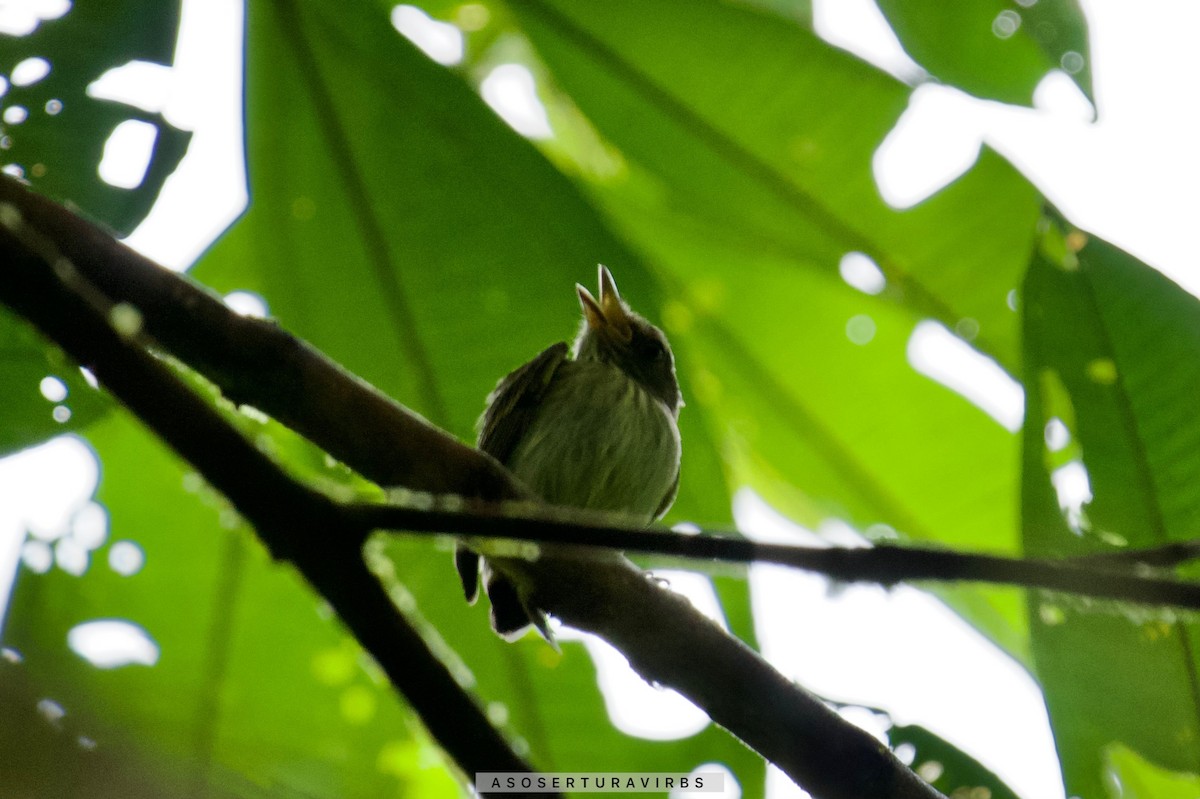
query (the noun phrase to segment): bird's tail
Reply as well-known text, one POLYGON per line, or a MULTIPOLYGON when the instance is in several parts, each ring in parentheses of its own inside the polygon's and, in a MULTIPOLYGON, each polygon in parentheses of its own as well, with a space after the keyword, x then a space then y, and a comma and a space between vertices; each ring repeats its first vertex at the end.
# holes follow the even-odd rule
POLYGON ((496 633, 507 640, 515 640, 523 635, 531 625, 553 646, 557 646, 545 614, 526 600, 513 582, 502 573, 496 570, 476 552, 459 543, 456 547, 455 562, 467 602, 472 605, 478 597, 480 566, 482 560, 483 584, 491 606, 490 617, 491 626, 496 633))

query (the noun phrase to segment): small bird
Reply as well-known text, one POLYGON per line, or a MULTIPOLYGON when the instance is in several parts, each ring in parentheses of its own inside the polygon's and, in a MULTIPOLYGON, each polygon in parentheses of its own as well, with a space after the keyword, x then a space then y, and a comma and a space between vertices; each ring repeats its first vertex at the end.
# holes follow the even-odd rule
MULTIPOLYGON (((580 284, 576 285, 584 320, 570 352, 565 342, 556 343, 502 379, 490 394, 479 424, 478 447, 508 467, 530 489, 548 503, 623 514, 646 523, 661 517, 673 503, 678 489, 682 443, 676 419, 683 404, 672 352, 663 332, 631 309, 621 298, 609 269, 599 265, 599 300, 580 284)), ((512 580, 483 562, 484 585, 491 604, 491 626, 500 635, 513 641, 534 624, 548 640, 552 639, 541 610, 532 606, 512 580)), ((459 543, 455 559, 467 601, 473 603, 478 595, 480 555, 459 543)))

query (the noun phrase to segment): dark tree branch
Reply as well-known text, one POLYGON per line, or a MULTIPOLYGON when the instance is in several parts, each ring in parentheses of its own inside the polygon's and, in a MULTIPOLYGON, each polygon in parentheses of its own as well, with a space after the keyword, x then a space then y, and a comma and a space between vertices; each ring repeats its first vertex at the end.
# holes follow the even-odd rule
POLYGON ((27 224, 54 242, 60 253, 106 297, 138 308, 146 331, 163 347, 218 386, 230 401, 253 406, 312 440, 336 458, 380 485, 401 485, 434 493, 455 493, 493 499, 527 496, 510 474, 497 463, 421 418, 270 321, 244 317, 232 311, 211 291, 156 264, 113 238, 108 232, 31 191, 11 176, 0 175, 0 203, 8 202, 20 210, 27 224))
POLYGON ((474 504, 454 510, 434 510, 396 505, 357 504, 346 507, 368 529, 464 534, 487 538, 504 538, 597 549, 614 549, 698 559, 745 563, 760 562, 789 566, 818 573, 842 582, 869 582, 886 586, 915 581, 977 582, 1065 592, 1104 599, 1200 609, 1200 583, 1133 571, 1130 566, 1146 564, 1169 566, 1200 556, 1196 542, 1061 560, 1015 558, 912 546, 889 546, 854 548, 824 548, 762 543, 711 531, 689 534, 621 525, 596 515, 567 508, 549 508, 524 502, 501 505, 474 504))
MULTIPOLYGON (((429 425, 349 375, 315 351, 268 324, 240 319, 184 278, 167 273, 60 208, 1 178, 0 197, 19 207, 31 225, 46 233, 111 302, 129 302, 141 311, 148 335, 238 399, 268 412, 369 477, 416 490, 491 498, 525 499, 527 492, 492 460, 429 425)), ((856 799, 863 796, 924 799, 941 796, 865 732, 848 723, 696 611, 685 599, 648 579, 624 559, 611 555, 600 560, 548 557, 509 565, 534 584, 534 600, 569 624, 601 634, 621 649, 643 676, 681 691, 721 724, 822 799, 856 799)), ((226 464, 205 459, 195 465, 256 524, 262 511, 263 536, 277 556, 293 559, 338 610, 366 648, 379 658, 402 690, 409 686, 396 659, 397 639, 413 633, 391 609, 381 610, 382 589, 374 579, 345 579, 347 571, 362 575, 360 544, 366 530, 352 512, 287 481, 273 464, 256 453, 252 479, 218 480, 226 464), (308 531, 299 537, 284 521, 308 531)), ((84 363, 94 366, 112 348, 126 351, 118 365, 96 371, 122 400, 149 423, 158 418, 151 406, 176 410, 159 391, 121 384, 123 369, 160 368, 141 351, 108 332, 94 341, 76 340, 53 300, 63 287, 40 285, 21 296, 0 277, 0 295, 84 363)), ((443 726, 462 723, 456 710, 405 692, 444 746, 462 742, 443 726)), ((32 271, 45 270, 8 236, 0 239, 0 252, 11 251, 32 271)), ((170 426, 155 430, 175 446, 170 426)), ((240 437, 229 440, 229 446, 246 447, 240 437)), ((203 436, 197 448, 212 446, 203 436)))
POLYGON ((933 799, 942 795, 897 760, 886 746, 840 717, 834 709, 783 675, 745 645, 696 610, 685 597, 662 586, 626 560, 547 559, 512 566, 510 570, 523 570, 534 587, 533 602, 550 610, 566 624, 600 635, 628 657, 630 665, 646 680, 671 687, 701 707, 713 719, 770 760, 815 797, 822 799, 859 799, 866 797, 933 799))
POLYGON ((222 493, 250 520, 273 556, 292 562, 384 669, 435 738, 466 772, 528 770, 415 630, 400 615, 363 560, 357 543, 364 535, 357 522, 327 497, 292 480, 157 360, 110 324, 113 303, 93 286, 47 237, 24 220, 12 204, 0 202, 0 252, 5 266, 0 284, 0 300, 27 319, 80 363, 92 370, 101 384, 222 493))

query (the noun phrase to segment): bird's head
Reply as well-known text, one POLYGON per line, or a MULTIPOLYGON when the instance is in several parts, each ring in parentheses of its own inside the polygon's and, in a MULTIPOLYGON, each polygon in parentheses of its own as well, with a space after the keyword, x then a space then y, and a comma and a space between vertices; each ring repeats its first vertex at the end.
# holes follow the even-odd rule
POLYGON ((584 314, 583 324, 575 342, 575 357, 579 360, 593 360, 611 364, 623 371, 653 396, 661 400, 676 416, 683 403, 676 375, 673 355, 666 337, 661 330, 633 311, 621 298, 609 270, 601 264, 599 268, 599 300, 583 286, 577 283, 576 288, 584 314))

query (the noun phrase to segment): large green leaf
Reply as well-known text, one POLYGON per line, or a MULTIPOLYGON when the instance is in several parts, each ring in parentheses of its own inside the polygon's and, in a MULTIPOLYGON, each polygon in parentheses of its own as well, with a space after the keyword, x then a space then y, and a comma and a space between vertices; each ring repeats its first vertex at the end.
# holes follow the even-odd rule
MULTIPOLYGON (((32 695, 53 700, 65 709, 73 735, 84 735, 120 769, 162 774, 174 796, 207 786, 216 795, 256 796, 246 785, 261 786, 271 796, 377 797, 420 781, 419 795, 457 795, 457 788, 442 768, 423 772, 413 767, 420 751, 437 751, 412 728, 410 713, 292 571, 272 563, 224 501, 122 413, 93 426, 88 436, 105 465, 97 500, 108 513, 107 543, 90 554, 89 568, 79 577, 57 568, 43 574, 22 572, 11 605, 4 643, 23 654, 22 669, 32 695), (77 624, 111 618, 140 626, 158 648, 155 664, 100 669, 68 650, 68 634, 77 624), (140 551, 145 566, 131 570, 131 545, 140 551)), ((56 795, 53 772, 41 774, 42 795, 56 795)), ((37 767, 37 751, 15 767, 24 774, 37 767)), ((86 750, 69 761, 83 760, 80 772, 64 771, 76 778, 90 770, 86 750)))
MULTIPOLYGON (((1200 302, 1159 274, 1107 243, 1092 238, 1076 255, 1053 228, 1030 270, 1025 301, 1027 400, 1023 489, 1024 542, 1030 555, 1079 555, 1127 546, 1146 547, 1194 537, 1200 513, 1200 428, 1193 401, 1200 391, 1200 302), (1051 472, 1085 466, 1094 500, 1064 517, 1050 479, 1051 472), (1064 448, 1061 433, 1043 438, 1043 429, 1056 418, 1073 439, 1064 448)), ((1197 623, 1188 619, 1127 609, 1079 606, 1048 595, 1032 607, 1034 659, 1044 688, 1069 792, 1083 796, 1102 796, 1103 748, 1118 741, 1163 768, 1200 773, 1200 698, 1198 694, 1197 623)), ((1068 239, 1078 247, 1080 233, 1068 239)))
MULTIPOLYGON (((581 194, 532 147, 506 127, 457 76, 434 64, 390 28, 385 11, 330 3, 279 2, 252 3, 248 22, 247 125, 251 204, 247 214, 197 267, 196 277, 223 290, 248 289, 262 294, 281 323, 376 385, 466 439, 495 380, 552 342, 572 335, 579 313, 573 282, 593 282, 597 261, 612 266, 625 297, 654 319, 662 292, 629 249, 611 234, 581 194)), ((468 610, 454 581, 449 553, 421 542, 392 542, 374 562, 414 596, 415 606, 475 676, 479 695, 531 746, 530 760, 545 768, 596 768, 600 752, 613 768, 687 771, 707 760, 724 761, 749 787, 763 783, 762 760, 713 727, 688 740, 662 744, 631 738, 611 728, 590 661, 580 648, 569 645, 561 658, 535 639, 509 646, 490 632, 483 607, 468 610)), ((707 441, 701 408, 688 407, 683 414, 686 466, 676 516, 706 523, 729 519, 728 495, 720 460, 707 441)))
MULTIPOLYGON (((567 3, 515 0, 510 4, 556 80, 623 158, 618 167, 598 174, 592 189, 617 226, 656 268, 674 299, 664 315, 718 441, 744 481, 803 523, 841 515, 864 529, 881 522, 912 537, 979 549, 1015 551, 1016 442, 1011 434, 907 364, 906 347, 916 321, 928 316, 979 331, 975 343, 1009 367, 1017 363, 1017 318, 1005 301, 1020 279, 1038 210, 1037 193, 1008 165, 988 151, 970 173, 924 204, 903 214, 885 207, 871 177, 871 156, 902 110, 909 89, 777 17, 722 3, 567 3), (839 261, 849 250, 872 254, 890 282, 876 299, 849 288, 838 276, 839 261), (845 334, 847 322, 862 315, 877 330, 868 346, 853 345, 845 334)), ((1014 593, 957 589, 944 595, 1012 653, 1025 657, 1025 611, 1014 593)))
MULTIPOLYGON (((1019 282, 1039 205, 1037 193, 1013 170, 990 160, 929 202, 901 214, 881 200, 871 172, 872 156, 905 107, 909 88, 776 16, 713 0, 655 2, 561 2, 557 0, 515 0, 509 5, 555 78, 606 139, 654 180, 629 187, 640 206, 659 204, 686 215, 701 242, 710 233, 742 242, 746 250, 786 255, 797 264, 836 274, 841 256, 856 250, 874 258, 892 285, 890 296, 953 327, 964 317, 977 326, 976 344, 1009 368, 1018 362, 1017 322, 1004 303, 1019 282)), ((630 172, 618 170, 606 182, 619 188, 630 172)))
POLYGON ((40 192, 72 203, 121 233, 128 233, 145 217, 164 183, 182 157, 191 135, 169 125, 160 114, 87 95, 88 86, 109 70, 136 60, 169 65, 173 54, 181 4, 156 0, 109 0, 103 3, 75 2, 61 18, 42 22, 29 36, 17 37, 0 34, 0 70, 9 70, 27 58, 41 58, 50 63, 49 75, 29 85, 11 85, 2 96, 6 114, 15 106, 26 110, 27 118, 16 124, 0 124, 0 146, 5 150, 4 163, 17 165, 40 192), (152 126, 156 132, 151 156, 143 181, 134 189, 119 188, 102 181, 97 171, 106 142, 118 124, 132 119, 152 126))
POLYGON ((909 54, 939 80, 990 100, 1029 105, 1038 82, 1052 69, 1066 70, 1086 96, 1091 97, 1091 72, 1086 20, 1077 0, 1046 0, 1014 3, 1003 0, 966 0, 948 4, 933 0, 877 0, 879 5, 909 54))

